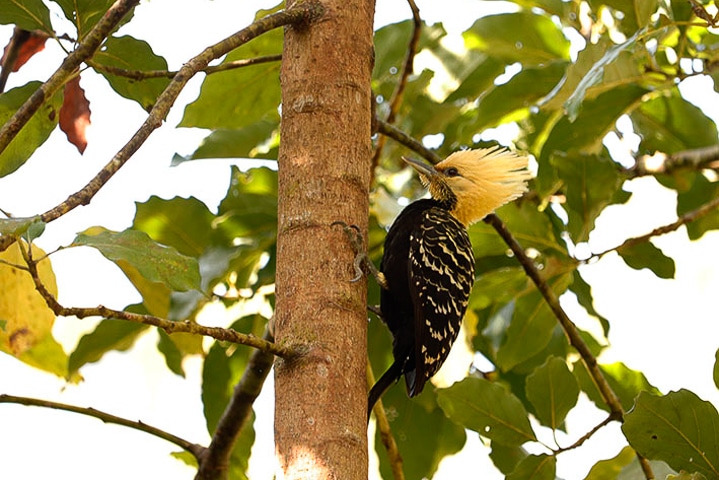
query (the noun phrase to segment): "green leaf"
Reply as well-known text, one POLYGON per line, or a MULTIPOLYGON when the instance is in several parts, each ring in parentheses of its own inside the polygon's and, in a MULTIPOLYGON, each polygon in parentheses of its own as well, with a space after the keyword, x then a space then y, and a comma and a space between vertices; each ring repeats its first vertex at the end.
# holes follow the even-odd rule
POLYGON ((518 465, 515 470, 506 477, 507 480, 554 480, 556 471, 556 456, 543 455, 530 455, 523 459, 518 465))
POLYGON ((199 147, 186 160, 191 160, 211 158, 238 158, 277 159, 277 147, 273 145, 269 148, 263 148, 277 132, 279 124, 275 121, 264 120, 241 128, 232 130, 226 129, 215 130, 208 136, 203 139, 199 147))
MULTIPOLYGON (((212 435, 215 431, 220 418, 230 399, 232 385, 239 380, 239 376, 233 377, 230 365, 230 358, 233 350, 229 350, 219 342, 215 342, 204 359, 202 378, 202 398, 208 433, 212 435)), ((239 348, 234 351, 237 356, 234 361, 246 364, 248 356, 248 348, 239 348)))
POLYGON ((528 441, 535 441, 536 437, 529 422, 528 415, 521 402, 502 386, 483 379, 469 377, 447 388, 438 391, 438 403, 448 417, 455 422, 465 427, 473 430, 495 442, 510 446, 518 446, 528 441))
POLYGON ((526 116, 529 108, 535 105, 538 101, 549 93, 562 78, 567 67, 567 62, 558 61, 546 65, 525 68, 513 77, 506 83, 496 86, 481 98, 477 109, 473 112, 477 120, 468 126, 476 131, 480 131, 514 119, 511 114, 520 110, 524 111, 526 116))
POLYGON ((580 305, 586 310, 588 314, 598 319, 601 325, 605 337, 607 337, 609 333, 610 324, 608 319, 599 314, 594 307, 594 301, 590 285, 583 279, 579 271, 580 270, 575 270, 572 283, 569 288, 575 294, 580 305))
POLYGON ((62 9, 66 18, 77 27, 78 37, 81 41, 102 17, 105 13, 113 4, 115 0, 56 0, 62 9))
POLYGON ((494 304, 500 305, 505 304, 513 299, 516 295, 527 287, 527 278, 522 268, 503 268, 490 271, 478 277, 471 292, 470 309, 479 309, 486 308, 494 304))
POLYGON ((566 198, 564 207, 568 215, 567 229, 575 244, 587 241, 590 233, 594 228, 596 218, 602 213, 606 206, 612 203, 624 182, 624 178, 620 173, 616 164, 607 158, 599 156, 576 155, 560 156, 553 157, 549 162, 555 167, 558 177, 563 183, 563 188, 566 198))
POLYGON ((646 458, 664 460, 676 471, 698 472, 709 478, 719 478, 719 415, 715 407, 710 402, 704 401, 688 390, 682 389, 660 397, 645 393, 639 395, 636 406, 625 418, 622 430, 631 445, 646 458))
MULTIPOLYGON (((11 265, 26 265, 20 246, 27 249, 28 245, 23 240, 19 240, 0 253, 0 318, 5 323, 0 332, 0 350, 31 366, 68 379, 74 382, 80 378, 68 375, 67 366, 68 358, 62 347, 54 338, 52 332, 55 319, 55 315, 48 307, 44 299, 36 290, 34 282, 27 272, 16 268, 11 265)), ((32 245, 34 258, 45 258, 37 264, 37 274, 47 291, 56 298, 58 293, 56 280, 50 260, 38 246, 32 245)))
POLYGON ((143 298, 143 305, 149 314, 161 317, 167 317, 170 308, 172 291, 168 286, 162 283, 149 280, 132 264, 125 260, 119 259, 114 262, 123 272, 143 298))
POLYGON ((601 151, 603 138, 608 131, 613 128, 617 119, 641 100, 642 96, 649 91, 637 85, 624 85, 603 93, 595 98, 584 102, 584 106, 574 122, 570 121, 568 117, 562 117, 555 125, 542 148, 540 159, 540 175, 542 175, 542 169, 550 155, 572 151, 581 151, 585 153, 596 153, 601 151))
POLYGON ((222 221, 218 223, 219 228, 231 238, 253 238, 255 242, 261 239, 275 239, 277 226, 277 172, 266 168, 251 169, 246 173, 240 172, 236 167, 232 167, 232 179, 226 196, 220 204, 218 215, 222 221))
MULTIPOLYGON (((61 90, 43 104, 0 155, 0 177, 3 177, 15 171, 26 162, 39 146, 45 142, 57 125, 59 117, 59 110, 62 104, 63 94, 61 90)), ((30 82, 23 86, 12 89, 0 95, 0 124, 5 124, 28 98, 40 87, 41 82, 30 82)))
POLYGON ((16 25, 21 28, 29 31, 36 30, 41 30, 49 34, 53 33, 49 10, 42 0, 0 0, 0 24, 12 25, 16 25))
POLYGON ((71 246, 89 246, 97 249, 107 258, 116 263, 124 261, 138 270, 143 277, 151 282, 161 283, 176 291, 185 291, 193 289, 200 289, 200 275, 197 260, 181 254, 171 247, 167 247, 156 243, 145 233, 135 230, 126 230, 122 232, 113 232, 100 227, 95 227, 78 235, 71 246))
POLYGON ((157 347, 159 352, 163 354, 167 366, 170 371, 184 378, 185 376, 185 372, 182 363, 184 356, 182 351, 177 346, 170 336, 162 330, 158 328, 159 338, 157 347))
MULTIPOLYGON (((202 398, 208 431, 212 435, 215 431, 220 418, 230 400, 234 387, 240 379, 246 368, 252 349, 242 346, 215 341, 209 351, 204 362, 202 376, 202 398)), ((249 315, 237 320, 230 328, 260 336, 268 320, 260 315, 249 315)))
MULTIPOLYGON (((271 62, 233 69, 207 76, 203 82, 199 97, 185 108, 184 116, 179 126, 215 129, 239 129, 263 121, 277 123, 279 119, 278 109, 280 101, 279 62, 271 62)), ((234 50, 228 54, 222 64, 254 57, 281 53, 283 34, 281 29, 275 29, 234 50)))
POLYGON ((674 278, 675 270, 675 264, 673 259, 667 256, 658 248, 648 241, 628 246, 623 246, 617 249, 617 253, 622 257, 626 264, 632 268, 639 270, 645 268, 649 268, 658 278, 669 279, 674 278))
POLYGON ((251 450, 255 440, 255 434, 254 425, 255 417, 254 412, 251 412, 249 417, 246 421, 239 433, 232 451, 230 457, 228 469, 228 480, 248 480, 247 474, 247 470, 250 458, 251 450))
POLYGON ((566 8, 565 10, 566 3, 561 0, 514 0, 514 3, 528 9, 539 8, 550 14, 556 15, 562 17, 566 17, 566 8))
POLYGON ((492 450, 489 456, 494 464, 502 473, 506 475, 514 471, 518 464, 529 455, 523 447, 517 446, 506 446, 496 442, 492 442, 491 446, 492 450))
MULTIPOLYGON (((119 68, 127 70, 168 70, 167 63, 164 58, 155 54, 148 43, 130 36, 121 36, 119 37, 109 37, 93 58, 94 62, 98 65, 119 68)), ((155 78, 140 80, 136 80, 110 73, 102 68, 97 68, 98 73, 105 77, 115 91, 124 97, 138 102, 145 110, 149 111, 155 103, 156 99, 170 83, 170 78, 155 78)))
POLYGON ((635 110, 630 115, 635 131, 642 138, 639 149, 642 154, 652 154, 658 151, 668 154, 680 151, 709 146, 716 144, 717 140, 717 125, 698 108, 681 97, 677 87, 664 91, 650 100, 643 103, 635 110))
POLYGON ((46 225, 41 220, 39 215, 32 217, 22 217, 6 218, 0 219, 0 235, 5 236, 14 236, 16 237, 25 234, 31 226, 38 224, 46 225))
POLYGON ((705 476, 698 472, 690 473, 683 471, 676 475, 667 475, 666 480, 707 480, 705 476))
POLYGON ((551 62, 557 60, 569 60, 569 42, 558 27, 547 16, 534 14, 529 11, 486 16, 479 19, 464 33, 465 45, 470 49, 479 49, 494 57, 509 63, 519 62, 525 65, 537 65, 551 62))
POLYGON ((526 395, 534 407, 537 418, 544 425, 556 430, 562 425, 567 414, 576 404, 579 393, 579 387, 577 381, 568 368, 565 360, 557 357, 550 357, 543 365, 535 369, 526 379, 526 395))
MULTIPOLYGON (((516 300, 514 313, 506 335, 506 340, 497 353, 497 365, 504 371, 509 371, 515 366, 530 358, 544 349, 550 342, 557 320, 542 296, 536 289, 533 289, 516 300)), ((551 282, 552 288, 558 296, 566 290, 571 280, 571 273, 566 273, 551 282)))
POLYGON ((623 469, 633 461, 636 460, 636 453, 631 447, 626 446, 613 458, 597 462, 590 470, 585 480, 616 480, 623 469))
MULTIPOLYGON (((686 190, 679 190, 677 198, 677 215, 681 216, 701 207, 719 197, 719 183, 717 182, 708 180, 704 174, 700 172, 692 172, 691 177, 691 186, 686 190)), ((691 240, 696 240, 702 237, 707 231, 719 229, 719 209, 715 208, 709 212, 701 216, 686 224, 687 234, 691 240)))
MULTIPOLYGON (((590 43, 582 50, 578 52, 576 60, 570 63, 566 71, 563 81, 559 83, 555 89, 546 96, 541 105, 543 109, 554 110, 564 109, 564 105, 567 100, 575 91, 580 83, 591 69, 604 55, 612 42, 606 36, 601 36, 596 43, 590 43)), ((591 92, 598 89, 596 87, 585 92, 585 98, 592 98, 591 92)))
POLYGON ((599 61, 594 64, 577 86, 565 103, 569 121, 572 122, 576 119, 585 97, 586 92, 589 88, 598 84, 602 81, 606 67, 617 59, 621 53, 632 49, 636 43, 638 38, 644 34, 645 30, 643 29, 638 31, 628 39, 624 43, 610 47, 599 61))
MULTIPOLYGON (((436 392, 427 387, 420 396, 413 399, 408 398, 403 384, 399 384, 391 388, 382 399, 389 416, 390 425, 403 461, 403 467, 406 478, 432 478, 443 458, 461 451, 466 441, 465 430, 448 419, 436 403, 436 392), (426 435, 429 430, 434 435, 426 435)), ((382 478, 392 478, 391 468, 385 449, 382 445, 379 431, 377 431, 375 442, 382 478)))
MULTIPOLYGON (((375 57, 375 63, 373 73, 373 89, 381 91, 385 85, 389 87, 396 85, 402 70, 407 53, 407 47, 413 32, 414 24, 411 19, 400 22, 383 26, 374 33, 375 57)), ((425 49, 436 50, 441 39, 447 34, 441 24, 429 25, 423 22, 417 47, 417 53, 425 49)))
POLYGON ((719 349, 718 349, 715 354, 715 361, 713 371, 713 378, 715 386, 719 389, 719 349))
POLYGON ((635 32, 639 29, 648 25, 652 15, 656 11, 658 4, 658 0, 601 0, 601 2, 594 0, 589 0, 592 9, 596 12, 603 6, 608 6, 622 13, 620 18, 619 27, 621 31, 628 34, 635 32))
POLYGON ((136 203, 136 213, 133 222, 133 228, 144 231, 156 242, 173 247, 178 250, 181 254, 193 257, 199 257, 210 246, 217 242, 225 243, 222 239, 217 239, 217 232, 212 225, 215 217, 203 202, 193 197, 188 198, 176 197, 169 199, 163 199, 153 195, 146 202, 136 203))
MULTIPOLYGON (((445 102, 453 102, 461 99, 474 100, 481 95, 493 87, 495 78, 505 71, 505 63, 483 53, 475 52, 476 56, 471 69, 463 79, 459 79, 461 82, 457 88, 445 99, 445 102)), ((471 54, 472 50, 466 53, 471 54)))
MULTIPOLYGON (((660 393, 655 387, 650 384, 642 372, 631 369, 621 362, 617 362, 612 364, 598 365, 609 385, 618 397, 624 410, 628 411, 633 407, 636 397, 642 392, 648 392, 654 394, 660 393)), ((598 407, 609 412, 609 407, 605 404, 599 391, 593 379, 591 379, 585 365, 581 360, 577 360, 573 365, 573 372, 577 379, 581 388, 596 405, 598 407)))
POLYGON ((89 363, 98 362, 108 351, 125 351, 132 347, 137 339, 148 329, 148 325, 113 319, 105 319, 98 324, 93 331, 81 337, 75 349, 70 355, 68 365, 69 375, 75 374, 80 368, 89 363))

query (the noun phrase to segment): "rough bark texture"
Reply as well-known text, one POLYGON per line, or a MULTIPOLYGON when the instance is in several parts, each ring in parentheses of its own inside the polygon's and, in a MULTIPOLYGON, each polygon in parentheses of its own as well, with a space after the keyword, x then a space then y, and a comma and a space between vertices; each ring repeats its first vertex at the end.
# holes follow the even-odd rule
POLYGON ((291 27, 286 30, 281 77, 283 101, 279 171, 279 193, 276 310, 276 341, 285 345, 307 345, 306 353, 297 360, 277 360, 275 372, 276 409, 275 426, 276 450, 284 479, 367 479, 366 393, 366 282, 351 283, 354 253, 342 229, 330 226, 335 220, 357 225, 364 232, 367 228, 371 148, 371 100, 370 79, 373 62, 372 32, 374 9, 374 0, 326 0, 323 18, 306 28, 291 27))

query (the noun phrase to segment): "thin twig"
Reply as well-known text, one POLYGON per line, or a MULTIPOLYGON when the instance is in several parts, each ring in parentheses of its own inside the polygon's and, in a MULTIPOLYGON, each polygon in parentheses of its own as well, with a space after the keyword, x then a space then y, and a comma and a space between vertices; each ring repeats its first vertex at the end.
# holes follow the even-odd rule
MULTIPOLYGON (((250 416, 253 404, 259 395, 269 372, 273 364, 274 356, 270 353, 259 350, 255 350, 250 357, 248 364, 223 414, 218 423, 209 446, 203 453, 195 480, 207 480, 217 478, 217 472, 228 468, 231 453, 241 430, 250 416)), ((270 343, 275 342, 268 326, 263 336, 264 340, 270 343)))
MULTIPOLYGON (((86 63, 94 69, 114 75, 139 81, 143 80, 159 78, 173 78, 179 73, 178 71, 158 70, 130 70, 102 64, 89 59, 86 63)), ((241 68, 253 65, 280 61, 282 57, 281 54, 277 54, 233 61, 214 66, 208 66, 198 71, 209 74, 241 68)))
POLYGON ((707 168, 719 169, 719 145, 711 145, 711 146, 677 152, 670 154, 657 153, 652 156, 642 156, 637 158, 635 166, 627 170, 627 174, 632 178, 660 173, 670 173, 680 168, 690 168, 696 170, 707 168), (656 166, 650 165, 656 162, 656 166))
POLYGON ((719 206, 719 197, 708 202, 694 210, 687 212, 679 217, 678 220, 670 224, 659 227, 646 234, 637 237, 633 237, 626 240, 620 245, 609 249, 599 253, 594 254, 589 258, 594 259, 600 258, 608 253, 631 247, 648 241, 652 238, 672 232, 678 229, 682 226, 692 222, 711 212, 719 206))
POLYGON ((130 10, 139 3, 139 0, 117 0, 107 11, 79 44, 76 49, 69 54, 58 68, 46 82, 42 84, 0 129, 0 154, 4 150, 38 110, 45 101, 50 98, 71 78, 75 75, 82 62, 91 57, 100 46, 107 36, 111 33, 130 10))
MULTIPOLYGON (((571 320, 561 306, 557 296, 542 276, 526 253, 499 218, 494 214, 489 214, 484 221, 494 227, 512 251, 528 276, 533 282, 542 295, 562 327, 570 343, 579 353, 602 397, 604 402, 610 409, 609 419, 623 421, 625 412, 618 397, 609 384, 600 369, 596 359, 582 338, 576 326, 571 320)), ((637 457, 647 479, 654 478, 651 467, 646 459, 636 452, 637 457)))
POLYGON ((57 300, 46 288, 39 276, 36 263, 33 259, 31 250, 25 248, 23 243, 19 243, 21 250, 36 289, 51 310, 58 316, 74 316, 78 318, 99 317, 122 320, 154 326, 163 329, 167 334, 178 333, 188 333, 210 337, 220 340, 240 344, 247 345, 283 358, 292 358, 298 355, 297 350, 262 339, 250 334, 244 334, 231 329, 215 327, 206 327, 190 321, 178 322, 151 315, 145 315, 111 309, 101 305, 96 307, 64 307, 57 300))
POLYGON ((130 140, 113 158, 85 187, 69 197, 66 201, 41 215, 42 220, 47 223, 65 214, 79 205, 87 205, 97 192, 129 159, 140 147, 154 130, 160 127, 164 119, 180 93, 191 78, 200 71, 208 66, 209 62, 222 56, 262 34, 285 25, 306 22, 316 19, 322 12, 322 3, 310 1, 299 2, 289 9, 264 17, 229 37, 207 48, 200 54, 186 62, 157 100, 146 120, 130 140))
POLYGON ((559 448, 553 451, 554 455, 556 455, 566 451, 578 448, 590 438, 599 430, 608 424, 616 419, 610 414, 610 415, 597 425, 588 432, 581 437, 574 443, 566 447, 559 448))
MULTIPOLYGON (((422 20, 419 13, 419 9, 414 0, 407 0, 412 11, 413 25, 412 37, 411 37, 407 48, 407 52, 398 83, 397 84, 390 102, 389 112, 385 121, 388 124, 393 124, 402 102, 404 94, 409 77, 413 72, 413 66, 415 55, 416 57, 422 26, 422 20)), ((386 140, 385 136, 381 136, 377 139, 377 143, 372 160, 372 171, 376 168, 379 162, 386 140)))
POLYGON ((623 418, 624 410, 617 396, 602 374, 596 359, 582 338, 578 330, 561 306, 557 296, 535 266, 532 260, 525 252, 500 219, 494 214, 490 214, 483 220, 495 229, 512 251, 527 275, 534 283, 564 330, 571 344, 579 353, 587 367, 599 390, 605 403, 609 406, 612 415, 619 421, 623 418))
MULTIPOLYGON (((268 31, 290 24, 300 24, 314 21, 322 15, 324 10, 321 2, 311 0, 304 2, 298 2, 287 10, 266 16, 218 43, 207 48, 200 54, 186 62, 156 101, 147 118, 130 140, 122 147, 102 170, 83 188, 70 196, 64 201, 41 215, 42 221, 48 223, 62 216, 80 205, 87 205, 95 195, 144 143, 151 133, 160 126, 182 90, 193 76, 208 66, 209 62, 222 56, 241 45, 268 31)), ((3 236, 0 239, 0 251, 4 251, 15 241, 15 237, 3 236)), ((0 141, 5 134, 7 123, 0 133, 0 141)), ((8 123, 15 123, 12 118, 8 123)), ((71 72, 62 78, 69 77, 71 72)), ((18 117, 19 111, 13 118, 18 117)), ((17 134, 18 128, 12 135, 17 134)), ((86 37, 91 37, 92 33, 86 37)))
POLYGON ((419 154, 424 158, 428 160, 432 163, 438 163, 442 159, 435 153, 426 147, 420 142, 407 134, 398 128, 384 121, 377 119, 376 122, 378 132, 394 140, 419 154))
MULTIPOLYGON (((526 273, 535 284, 562 327, 572 346, 578 351, 603 399, 610 409, 610 418, 623 422, 625 412, 616 394, 606 380, 598 365, 597 361, 580 335, 578 330, 561 306, 556 295, 543 278, 534 264, 501 220, 494 214, 490 214, 483 220, 496 230, 513 252, 526 273)), ((423 156, 427 160, 436 164, 440 159, 434 152, 423 146, 420 142, 393 126, 377 120, 378 131, 392 138, 423 156)), ((649 462, 637 452, 637 457, 647 479, 654 478, 649 462)))
MULTIPOLYGON (((377 428, 379 431, 381 440, 386 450, 389 460, 394 479, 397 480, 404 480, 403 461, 391 429, 381 398, 376 403, 373 410, 375 414, 377 428)), ((367 365, 367 379, 368 387, 371 388, 376 381, 372 370, 371 364, 368 358, 367 365)))
POLYGON ((204 451, 205 447, 188 441, 158 428, 149 425, 140 421, 134 421, 123 418, 89 407, 80 407, 57 402, 26 397, 0 394, 0 403, 10 403, 48 408, 76 413, 96 418, 106 423, 116 424, 144 432, 162 439, 176 445, 199 459, 204 451))

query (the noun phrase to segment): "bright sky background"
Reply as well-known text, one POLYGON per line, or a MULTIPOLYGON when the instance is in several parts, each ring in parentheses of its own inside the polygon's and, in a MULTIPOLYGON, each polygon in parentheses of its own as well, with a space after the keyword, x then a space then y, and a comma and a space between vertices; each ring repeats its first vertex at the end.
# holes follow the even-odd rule
MULTIPOLYGON (((664 392, 685 387, 719 406, 719 395, 712 381, 712 370, 719 337, 715 300, 719 287, 717 232, 708 233, 698 242, 688 242, 684 229, 657 239, 654 243, 677 262, 676 280, 660 280, 649 272, 629 269, 615 253, 580 270, 593 287, 597 310, 612 321, 611 346, 601 358, 603 362, 622 361, 646 374, 650 381, 664 392)), ((0 407, 0 455, 4 479, 70 477, 76 479, 193 478, 195 472, 167 454, 178 449, 152 436, 75 414, 2 403, 0 407)), ((86 380, 78 385, 66 385, 62 380, 30 368, 5 355, 0 355, 0 393, 28 396, 95 408, 158 427, 191 441, 208 444, 199 390, 201 361, 193 357, 185 362, 186 380, 169 373, 156 349, 157 333, 145 334, 129 352, 107 354, 100 364, 87 365, 81 372, 86 380)), ((38 243, 47 251, 71 242, 76 233, 95 224, 122 231, 132 223, 135 201, 144 201, 150 196, 196 196, 213 209, 226 193, 230 160, 192 162, 170 169, 171 155, 191 153, 206 133, 188 129, 175 130, 183 109, 174 108, 166 122, 91 203, 52 223, 38 243)), ((136 103, 116 97, 103 78, 86 71, 81 81, 92 103, 92 123, 86 155, 80 156, 58 130, 21 170, 0 180, 0 207, 18 216, 42 213, 82 187, 131 136, 147 115, 136 103)), ((270 8, 275 1, 191 0, 143 0, 126 32, 148 41, 173 69, 208 45, 247 25, 258 8, 270 8)), ((67 306, 92 306, 100 304, 119 309, 141 299, 119 269, 89 248, 74 248, 51 256, 60 289, 60 301, 67 306)), ((611 207, 600 218, 591 239, 591 247, 598 252, 675 220, 675 196, 648 177, 628 183, 625 188, 636 193, 627 205, 611 207)), ((617 425, 602 430, 581 449, 561 455, 558 476, 569 479, 582 478, 597 459, 613 457, 621 446, 617 425)), ((461 31, 500 3, 466 0, 418 1, 422 16, 430 22, 442 20, 449 31, 461 31)), ((272 390, 270 381, 258 402, 257 439, 250 469, 250 479, 270 479, 272 470, 272 390)), ((482 472, 491 462, 477 435, 469 432, 466 451, 445 461, 436 479, 458 478, 471 462, 472 472, 482 472)), ((18 73, 11 75, 8 89, 47 76, 49 61, 54 65, 62 59, 60 49, 49 40, 47 48, 18 73)), ((92 330, 97 321, 58 318, 54 334, 70 352, 82 333, 92 330)), ((605 417, 589 406, 569 415, 570 439, 558 439, 566 446, 605 417)), ((698 106, 719 105, 717 97, 705 80, 696 77, 681 88, 698 106)), ((406 3, 381 1, 377 13, 378 26, 410 17, 406 3)), ((562 299, 572 318, 586 329, 597 326, 570 298, 562 299)), ((180 106, 196 97, 201 77, 195 78, 177 101, 180 106)), ((12 28, 0 25, 0 44, 6 45, 12 28)), ((719 123, 718 111, 706 112, 719 123)), ((482 478, 503 478, 497 472, 482 478)))

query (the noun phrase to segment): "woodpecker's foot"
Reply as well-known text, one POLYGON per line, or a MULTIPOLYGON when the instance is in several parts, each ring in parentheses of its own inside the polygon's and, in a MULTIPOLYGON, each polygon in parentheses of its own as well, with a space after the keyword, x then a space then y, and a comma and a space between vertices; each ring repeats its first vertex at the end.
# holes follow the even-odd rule
POLYGON ((373 275, 379 285, 384 289, 388 289, 386 278, 383 273, 378 270, 368 256, 363 247, 361 234, 359 228, 355 225, 349 225, 341 221, 336 221, 331 224, 332 226, 339 225, 343 228, 356 255, 354 261, 354 267, 356 275, 351 281, 352 283, 359 281, 365 273, 373 275))

